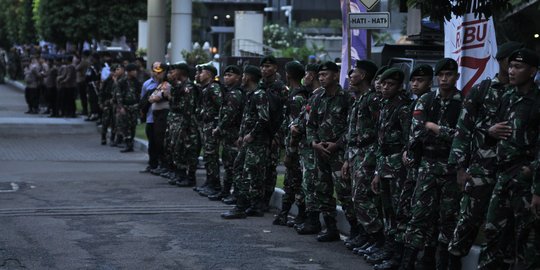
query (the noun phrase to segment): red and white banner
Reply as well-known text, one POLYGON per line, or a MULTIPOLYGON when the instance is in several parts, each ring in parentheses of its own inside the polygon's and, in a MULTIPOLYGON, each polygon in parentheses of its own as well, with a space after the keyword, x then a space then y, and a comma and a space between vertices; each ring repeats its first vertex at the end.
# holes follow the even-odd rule
MULTIPOLYGON (((462 90, 465 95, 471 89, 473 85, 477 84, 488 77, 493 78, 498 72, 498 64, 495 58, 497 51, 497 45, 495 31, 492 17, 486 18, 481 15, 476 18, 471 8, 470 13, 457 17, 453 14, 450 21, 445 21, 445 25, 444 29, 445 35, 445 57, 453 58, 458 62, 459 66, 460 79, 457 84, 457 88, 462 90)), ((472 1, 471 6, 476 6, 476 1, 472 1)))

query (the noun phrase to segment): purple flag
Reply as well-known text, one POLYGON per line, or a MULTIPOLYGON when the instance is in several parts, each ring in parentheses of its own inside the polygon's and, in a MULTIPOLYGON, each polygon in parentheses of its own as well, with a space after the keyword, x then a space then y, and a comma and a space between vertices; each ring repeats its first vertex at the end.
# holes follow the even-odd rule
POLYGON ((342 42, 342 59, 340 79, 340 83, 344 88, 348 87, 348 80, 347 76, 349 69, 353 67, 357 60, 366 59, 367 55, 367 47, 366 43, 367 35, 367 31, 363 29, 348 30, 349 13, 361 13, 366 12, 366 8, 361 4, 359 0, 340 0, 342 13, 342 31, 343 35, 342 42), (351 39, 349 45, 349 34, 351 39))

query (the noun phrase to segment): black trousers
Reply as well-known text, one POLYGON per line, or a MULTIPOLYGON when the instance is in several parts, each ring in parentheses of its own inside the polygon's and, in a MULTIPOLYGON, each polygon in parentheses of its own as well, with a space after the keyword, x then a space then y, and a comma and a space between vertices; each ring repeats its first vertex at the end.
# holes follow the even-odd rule
POLYGON ((167 127, 167 117, 169 110, 164 108, 163 110, 159 110, 153 111, 154 131, 154 136, 156 153, 160 164, 166 164, 165 151, 164 147, 165 135, 167 127))
POLYGON ((59 108, 61 109, 62 115, 62 116, 67 117, 75 117, 76 106, 75 103, 76 92, 76 88, 72 87, 73 88, 60 88, 59 91, 59 108))
POLYGON ((46 101, 51 114, 52 115, 57 116, 58 114, 58 104, 57 91, 56 87, 52 87, 54 88, 46 88, 46 101))
MULTIPOLYGON (((88 84, 86 90, 88 98, 88 102, 90 107, 90 113, 93 114, 98 114, 100 113, 100 109, 99 107, 97 89, 94 85, 90 84, 88 84)), ((82 98, 81 101, 82 103, 82 98)))
POLYGON ((157 154, 155 146, 154 125, 154 123, 146 123, 145 130, 146 135, 148 140, 148 150, 149 159, 148 163, 150 167, 155 168, 159 165, 158 155, 157 154))
POLYGON ((87 88, 87 84, 84 80, 83 82, 78 82, 77 85, 78 92, 82 107, 82 114, 88 114, 88 105, 87 88))
POLYGON ((35 111, 37 112, 39 108, 39 101, 40 95, 39 88, 32 88, 26 87, 25 92, 25 99, 28 106, 29 111, 35 111))

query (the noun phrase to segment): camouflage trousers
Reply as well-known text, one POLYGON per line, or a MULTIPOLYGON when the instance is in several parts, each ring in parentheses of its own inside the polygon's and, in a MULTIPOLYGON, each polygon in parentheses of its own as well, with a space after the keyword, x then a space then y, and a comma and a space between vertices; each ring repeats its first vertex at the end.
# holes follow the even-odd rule
POLYGON ((106 135, 108 131, 109 128, 111 128, 111 133, 114 134, 116 133, 115 126, 115 117, 114 108, 112 105, 108 105, 103 107, 101 124, 102 122, 102 135, 106 135))
POLYGON ((288 147, 285 158, 286 160, 285 165, 286 169, 284 181, 284 193, 282 200, 282 205, 291 206, 295 201, 298 206, 305 205, 304 195, 302 191, 302 170, 300 166, 300 158, 299 151, 298 147, 288 147))
POLYGON ((333 194, 334 190, 345 214, 346 219, 351 223, 356 223, 356 219, 352 199, 352 185, 350 179, 343 179, 341 175, 341 168, 343 165, 344 161, 343 157, 344 155, 343 151, 337 151, 332 153, 329 158, 325 158, 316 153, 315 158, 316 164, 318 171, 318 178, 315 184, 315 199, 317 207, 316 209, 324 215, 322 216, 330 216, 335 217, 337 213, 336 208, 336 199, 333 194))
POLYGON ((235 169, 234 171, 234 163, 239 151, 238 147, 235 144, 238 137, 238 131, 228 130, 224 130, 226 131, 222 131, 222 137, 221 135, 222 143, 222 151, 221 155, 222 157, 222 161, 225 173, 223 180, 223 191, 230 192, 231 187, 233 186, 235 169))
POLYGON ((400 195, 400 188, 402 179, 398 178, 380 178, 380 197, 382 209, 382 214, 384 222, 384 231, 386 236, 392 239, 396 239, 397 227, 398 223, 396 217, 396 213, 398 208, 400 195))
POLYGON ((187 170, 187 174, 195 172, 197 168, 198 158, 199 154, 198 154, 197 150, 200 144, 200 140, 199 135, 197 128, 194 124, 187 124, 187 123, 174 130, 175 134, 171 135, 175 137, 173 141, 174 145, 173 144, 174 149, 173 160, 175 168, 178 170, 186 172, 187 170))
POLYGON ((219 151, 219 140, 218 136, 213 136, 212 133, 213 129, 216 127, 216 123, 212 122, 203 124, 204 142, 204 157, 206 173, 206 180, 208 184, 212 187, 216 189, 221 189, 220 176, 219 151))
POLYGON ((533 216, 530 208, 530 204, 532 196, 531 192, 531 188, 533 173, 530 164, 519 163, 497 172, 497 182, 495 185, 488 209, 485 230, 485 234, 487 243, 480 256, 479 269, 494 269, 503 262, 510 264, 516 263, 520 267, 527 269, 540 269, 540 219, 533 216), (504 246, 513 246, 514 248, 507 258, 503 258, 504 251, 508 249, 504 246), (511 235, 511 240, 505 239, 506 235, 511 235))
POLYGON ((167 118, 167 126, 165 134, 164 147, 164 158, 166 163, 167 169, 174 170, 175 168, 175 159, 178 159, 175 148, 177 137, 176 135, 179 133, 180 128, 181 118, 180 114, 175 112, 169 111, 167 118))
POLYGON ((116 113, 117 129, 117 133, 121 134, 125 138, 126 146, 129 148, 133 147, 133 140, 135 136, 136 127, 139 114, 138 105, 132 105, 130 106, 124 106, 125 110, 122 113, 118 108, 116 113))
POLYGON ((400 243, 404 243, 405 242, 404 238, 408 223, 412 216, 412 201, 418 175, 418 168, 414 167, 410 167, 407 171, 407 175, 400 187, 401 191, 399 197, 396 212, 396 220, 397 222, 396 227, 395 240, 400 243))
MULTIPOLYGON (((478 234, 480 227, 484 223, 490 199, 494 186, 491 184, 470 185, 468 184, 463 192, 463 195, 460 204, 460 208, 457 225, 454 231, 453 237, 449 244, 449 252, 454 255, 462 257, 468 254, 478 234)), ((492 181, 485 181, 481 179, 489 178, 493 179, 494 176, 483 175, 473 176, 472 184, 473 183, 494 182, 492 181)))
POLYGON ((367 233, 372 234, 381 231, 383 228, 383 222, 382 217, 380 197, 375 194, 371 189, 371 182, 374 178, 375 164, 365 164, 364 156, 358 153, 352 160, 352 164, 350 164, 352 180, 352 199, 357 219, 367 233))
POLYGON ((315 196, 317 177, 317 170, 315 162, 315 158, 313 149, 309 147, 300 147, 300 163, 302 170, 302 192, 305 198, 306 211, 311 212, 316 211, 316 203, 315 196))
POLYGON ((405 235, 405 243, 410 246, 419 250, 423 249, 426 243, 436 237, 435 234, 438 229, 438 242, 444 246, 448 244, 452 238, 454 229, 457 222, 457 214, 459 207, 460 192, 456 180, 456 174, 439 175, 432 173, 430 168, 431 164, 427 163, 426 166, 421 166, 418 173, 419 175, 416 186, 414 196, 414 203, 412 206, 412 215, 407 227, 405 235))
POLYGON ((271 196, 273 193, 276 185, 277 179, 277 168, 281 152, 280 144, 274 144, 272 143, 268 149, 268 153, 267 162, 265 172, 266 170, 266 175, 264 184, 265 199, 269 201, 271 196))
POLYGON ((265 170, 267 166, 268 148, 270 147, 267 141, 253 141, 253 142, 245 144, 240 148, 238 155, 235 161, 235 167, 237 171, 235 174, 235 179, 234 183, 235 187, 234 193, 237 198, 241 199, 248 200, 254 203, 259 202, 263 199, 265 193, 264 188, 264 183, 266 175, 265 170))

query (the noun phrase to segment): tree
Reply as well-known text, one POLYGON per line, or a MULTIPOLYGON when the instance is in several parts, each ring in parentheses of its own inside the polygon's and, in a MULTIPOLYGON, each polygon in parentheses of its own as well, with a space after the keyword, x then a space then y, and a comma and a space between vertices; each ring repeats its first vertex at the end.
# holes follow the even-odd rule
POLYGON ((34 25, 32 19, 32 0, 0 0, 0 5, 3 9, 0 12, 0 41, 2 45, 7 47, 13 44, 20 43, 32 43, 37 41, 34 25))

